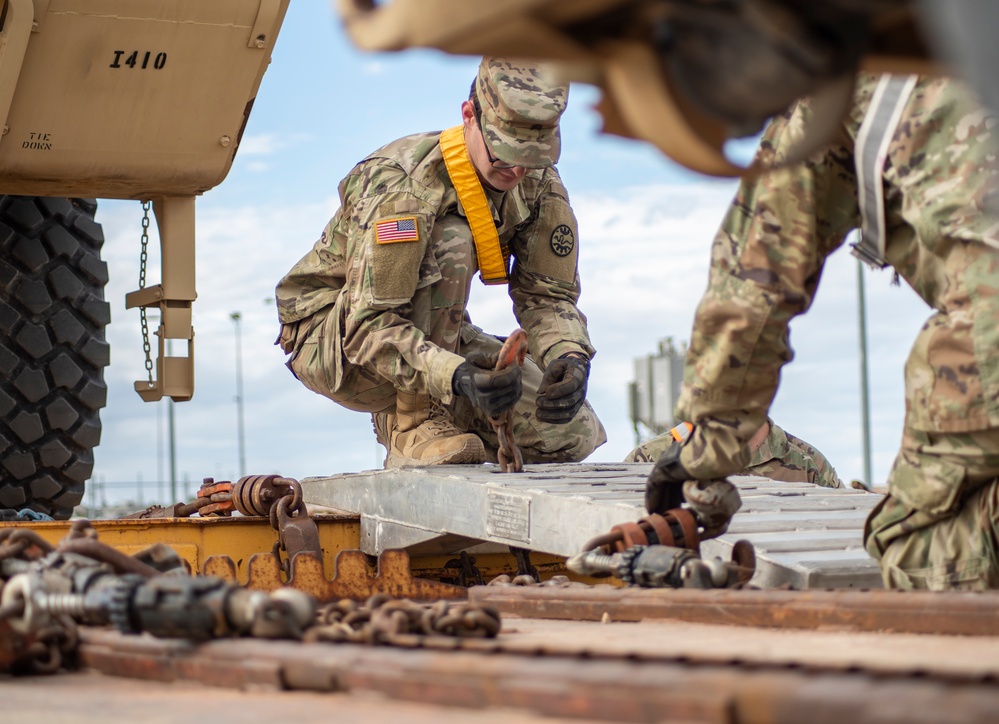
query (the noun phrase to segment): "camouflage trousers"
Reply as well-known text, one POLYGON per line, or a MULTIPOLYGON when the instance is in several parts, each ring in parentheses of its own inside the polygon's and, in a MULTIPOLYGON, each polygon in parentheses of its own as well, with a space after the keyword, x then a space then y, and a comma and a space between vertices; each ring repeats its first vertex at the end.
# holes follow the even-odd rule
MULTIPOLYGON (((477 263, 467 223, 460 217, 445 217, 436 221, 420 275, 420 286, 415 292, 407 318, 432 343, 445 350, 466 357, 474 353, 498 353, 503 342, 499 339, 484 333, 468 321, 465 309, 477 263)), ((393 412, 397 385, 366 366, 351 364, 342 351, 341 321, 346 312, 342 307, 348 295, 341 293, 340 302, 299 323, 289 368, 305 386, 351 410, 370 412, 393 412)), ((581 461, 606 440, 605 429, 587 402, 569 424, 557 425, 540 422, 535 417, 537 393, 542 377, 540 367, 528 356, 523 367, 523 395, 514 409, 514 434, 526 463, 581 461)), ((498 441, 485 415, 472 407, 466 398, 456 397, 447 407, 457 428, 482 437, 488 454, 495 458, 498 441)))
MULTIPOLYGON (((558 425, 542 422, 536 419, 537 392, 543 373, 531 357, 527 357, 523 367, 523 395, 514 408, 514 436, 526 463, 576 462, 582 460, 607 440, 605 430, 588 401, 568 424, 558 425)), ((486 416, 463 397, 456 397, 449 407, 456 425, 460 430, 472 432, 482 439, 489 458, 495 461, 498 439, 486 416)), ((481 332, 471 325, 463 327, 459 354, 466 357, 474 353, 498 353, 503 342, 499 339, 481 332)))
POLYGON ((879 559, 885 586, 898 589, 975 590, 999 588, 999 430, 994 429, 968 433, 929 433, 905 429, 902 447, 889 478, 889 493, 870 514, 865 527, 865 547, 874 558, 879 559))

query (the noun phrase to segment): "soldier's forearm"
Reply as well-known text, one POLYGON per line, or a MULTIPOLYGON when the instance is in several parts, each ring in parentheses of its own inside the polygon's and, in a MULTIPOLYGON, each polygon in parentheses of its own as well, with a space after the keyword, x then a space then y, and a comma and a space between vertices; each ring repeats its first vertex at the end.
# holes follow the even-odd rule
POLYGON ((694 479, 711 479, 739 473, 749 464, 752 454, 747 442, 766 417, 747 411, 741 411, 732 416, 704 417, 699 423, 695 424, 693 432, 680 453, 680 462, 694 479))
POLYGON ((385 312, 360 319, 354 316, 348 318, 344 330, 342 348, 344 355, 350 363, 362 367, 392 382, 397 389, 413 392, 425 392, 447 404, 452 398, 451 379, 456 368, 464 360, 461 356, 450 352, 431 342, 420 329, 407 320, 394 313, 385 312))

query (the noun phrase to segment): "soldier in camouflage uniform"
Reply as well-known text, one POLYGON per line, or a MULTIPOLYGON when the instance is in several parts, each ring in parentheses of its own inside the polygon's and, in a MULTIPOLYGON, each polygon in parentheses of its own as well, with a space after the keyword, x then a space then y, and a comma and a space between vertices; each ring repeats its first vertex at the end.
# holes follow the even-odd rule
POLYGON ((291 357, 287 365, 306 387, 352 410, 372 413, 376 434, 387 450, 386 466, 495 461, 498 440, 488 419, 514 406, 514 436, 526 462, 580 461, 606 440, 603 427, 585 399, 589 362, 594 354, 578 301, 576 221, 555 165, 560 149, 558 121, 566 105, 568 87, 546 81, 539 66, 484 58, 462 112, 462 125, 445 131, 408 136, 384 146, 361 161, 339 185, 341 206, 314 246, 278 284, 276 294, 282 331, 278 342, 291 357), (502 341, 471 325, 465 309, 475 271, 488 283, 507 283, 517 320, 528 334, 529 354, 524 366, 492 371, 502 341))
MULTIPOLYGON (((680 451, 669 451, 655 464, 645 490, 648 508, 657 508, 678 479, 711 479, 741 471, 751 458, 746 443, 764 419, 777 389, 780 368, 792 358, 788 334, 789 321, 810 307, 826 257, 843 244, 846 234, 873 219, 864 209, 865 189, 884 196, 875 209, 886 262, 935 310, 918 335, 905 368, 907 408, 901 448, 889 477, 889 492, 871 514, 865 528, 865 548, 880 561, 886 586, 899 588, 972 589, 999 588, 999 227, 985 209, 995 202, 993 121, 957 81, 920 78, 901 99, 883 135, 877 183, 862 183, 857 164, 869 146, 857 136, 882 105, 874 92, 891 79, 861 74, 850 111, 830 146, 807 161, 744 181, 713 245, 709 286, 697 309, 677 415, 694 423, 694 431, 680 451)), ((800 140, 813 112, 807 99, 770 124, 757 152, 764 162, 782 161, 800 140)))
MULTIPOLYGON (((813 446, 780 428, 768 417, 765 423, 747 443, 752 455, 748 466, 738 474, 761 476, 784 482, 805 482, 828 488, 840 488, 844 485, 825 456, 813 446)), ((648 439, 625 456, 624 462, 653 462, 659 459, 668 448, 678 444, 670 432, 648 439)))

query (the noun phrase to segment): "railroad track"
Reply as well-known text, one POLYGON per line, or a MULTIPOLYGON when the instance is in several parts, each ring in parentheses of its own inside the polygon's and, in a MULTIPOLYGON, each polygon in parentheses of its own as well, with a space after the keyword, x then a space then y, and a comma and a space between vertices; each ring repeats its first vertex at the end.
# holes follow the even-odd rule
POLYGON ((368 695, 374 692, 398 700, 484 709, 511 707, 535 714, 591 720, 633 721, 744 722, 994 722, 999 706, 999 648, 996 633, 995 594, 893 594, 885 592, 705 592, 603 591, 591 588, 473 587, 470 599, 505 610, 502 633, 495 639, 465 639, 412 635, 396 636, 393 646, 306 644, 253 640, 221 640, 198 645, 92 630, 82 631, 81 661, 104 674, 242 688, 259 687, 368 695), (693 608, 690 596, 671 618, 654 615, 656 592, 681 603, 684 594, 724 593, 714 606, 703 604, 700 624, 683 620, 693 608), (541 615, 558 613, 557 600, 577 611, 584 599, 594 612, 603 605, 602 621, 517 616, 509 610, 534 606, 541 615), (746 626, 732 625, 735 598, 742 596, 753 605, 769 602, 777 610, 770 628, 749 617, 746 626), (963 634, 900 633, 921 618, 929 622, 949 609, 957 632, 962 618, 972 623, 963 634), (894 633, 876 630, 890 615, 887 605, 893 598, 901 612, 894 633), (651 614, 638 621, 615 620, 614 616, 637 615, 639 602, 651 614), (860 613, 865 602, 875 613, 865 617, 860 613), (844 611, 834 614, 837 597, 844 611), (805 610, 825 611, 807 618, 805 610))

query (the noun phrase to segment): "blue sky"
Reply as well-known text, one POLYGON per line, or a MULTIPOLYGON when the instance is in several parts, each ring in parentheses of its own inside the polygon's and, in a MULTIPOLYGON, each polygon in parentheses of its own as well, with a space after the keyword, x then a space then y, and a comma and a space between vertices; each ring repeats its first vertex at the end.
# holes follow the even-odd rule
MULTIPOLYGON (((198 300, 195 304, 196 399, 174 405, 178 478, 187 480, 186 496, 204 476, 234 480, 238 475, 234 332, 230 312, 241 312, 248 473, 278 473, 298 478, 379 467, 382 456, 368 416, 344 410, 304 389, 283 366, 283 356, 273 344, 278 328, 271 298, 276 281, 309 249, 336 208, 336 184, 366 153, 399 136, 456 125, 478 59, 449 57, 433 51, 362 55, 350 46, 327 2, 292 2, 229 178, 198 201, 198 300)), ((595 89, 574 84, 563 126, 563 154, 559 166, 579 220, 583 309, 598 353, 591 374, 590 398, 608 430, 609 440, 590 460, 618 461, 636 444, 628 416, 627 393, 634 358, 653 352, 661 338, 688 339, 693 313, 706 282, 710 243, 734 190, 734 182, 705 179, 675 166, 647 144, 601 135, 595 89)), ((822 450, 845 479, 862 476, 855 260, 843 249, 829 260, 814 309, 791 326, 796 359, 785 371, 773 414, 778 423, 822 450)), ((165 403, 143 404, 131 387, 144 373, 137 311, 124 309, 124 294, 137 286, 141 210, 137 202, 103 201, 98 212, 107 240, 104 253, 112 276, 106 293, 112 308, 109 404, 102 414, 105 432, 96 453, 95 478, 110 485, 142 479, 147 501, 159 493, 158 481, 168 476, 165 403)), ((900 439, 903 410, 902 372, 907 350, 930 310, 908 288, 891 286, 888 272, 866 273, 868 293, 874 481, 883 484, 900 439)), ((507 334, 515 325, 504 290, 474 283, 470 308, 473 321, 494 333, 507 334)), ((153 251, 149 279, 158 281, 158 252, 153 251)), ((125 488, 109 491, 109 497, 135 496, 125 488)))

